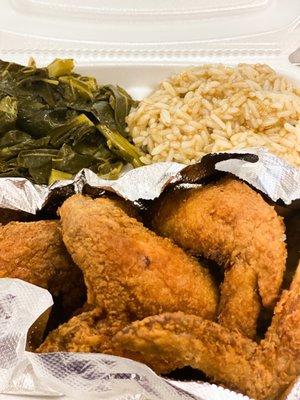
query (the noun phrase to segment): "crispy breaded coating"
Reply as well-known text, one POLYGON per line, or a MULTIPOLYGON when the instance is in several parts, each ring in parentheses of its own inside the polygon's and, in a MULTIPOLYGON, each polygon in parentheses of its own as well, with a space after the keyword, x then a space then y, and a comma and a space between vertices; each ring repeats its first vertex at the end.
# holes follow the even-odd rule
POLYGON ((288 255, 287 260, 287 265, 284 277, 283 287, 288 288, 293 278, 295 271, 300 260, 300 209, 298 211, 290 215, 285 220, 286 229, 287 237, 287 251, 288 255))
POLYGON ((237 330, 250 338, 254 338, 256 335, 256 326, 261 307, 261 301, 258 293, 257 274, 249 265, 237 264, 225 271, 224 280, 221 286, 221 291, 218 322, 222 325, 233 331, 237 330))
POLYGON ((159 374, 163 372, 153 366, 153 360, 162 358, 171 365, 169 372, 175 368, 182 368, 188 365, 201 370, 211 377, 217 376, 221 381, 228 381, 233 373, 248 368, 248 359, 255 353, 256 343, 236 332, 232 332, 217 323, 192 315, 176 312, 178 313, 166 313, 146 318, 141 321, 137 321, 126 327, 116 335, 113 339, 116 346, 123 347, 124 351, 130 351, 133 359, 135 354, 144 357, 144 361, 159 374))
POLYGON ((4 226, 0 226, 0 277, 18 278, 46 289, 55 297, 61 297, 63 310, 68 314, 72 311, 81 306, 85 296, 85 288, 82 273, 78 267, 73 263, 71 258, 68 254, 62 240, 60 229, 60 223, 57 221, 40 221, 36 222, 13 222, 4 226))
POLYGON ((105 197, 108 199, 117 207, 121 208, 129 217, 137 219, 139 221, 141 221, 141 217, 140 217, 138 208, 134 207, 129 201, 126 201, 122 198, 114 196, 115 197, 105 197))
POLYGON ((258 400, 275 400, 280 394, 284 392, 300 373, 300 265, 289 291, 284 291, 275 310, 273 320, 264 340, 259 345, 237 332, 233 332, 224 327, 211 321, 207 321, 195 316, 182 313, 168 313, 147 318, 142 321, 137 321, 120 331, 113 339, 115 345, 131 353, 132 358, 136 354, 151 364, 154 357, 161 357, 167 362, 178 367, 191 366, 202 371, 217 382, 223 384, 232 389, 243 393, 258 400))
POLYGON ((76 264, 82 269, 88 290, 88 303, 104 308, 109 315, 114 315, 119 318, 139 319, 166 311, 176 311, 180 310, 210 319, 215 318, 218 299, 217 289, 209 272, 194 259, 186 254, 167 239, 160 238, 146 228, 134 218, 130 218, 122 209, 109 199, 101 198, 94 200, 78 194, 68 199, 62 206, 60 210, 62 226, 63 239, 68 250, 76 264))
POLYGON ((300 375, 300 263, 299 263, 293 280, 290 289, 283 292, 280 300, 276 306, 272 323, 266 334, 265 339, 260 342, 258 359, 262 360, 267 369, 272 372, 272 377, 260 389, 266 399, 268 398, 275 399, 278 394, 288 387, 293 380, 300 375))
MULTIPOLYGON (((178 190, 164 194, 159 201, 153 217, 153 226, 156 232, 173 240, 180 246, 196 255, 200 255, 215 261, 226 269, 240 264, 241 268, 249 266, 257 273, 257 281, 250 276, 247 284, 248 290, 253 283, 253 293, 257 286, 264 306, 271 307, 276 301, 282 282, 286 259, 285 233, 283 221, 276 213, 273 207, 267 204, 261 196, 244 183, 233 178, 226 178, 198 189, 178 190)), ((226 314, 230 315, 234 307, 236 321, 245 320, 250 311, 257 313, 252 319, 252 326, 248 323, 245 329, 239 324, 235 327, 251 338, 256 330, 256 321, 260 303, 254 294, 248 297, 250 303, 243 302, 243 307, 239 307, 244 295, 244 286, 239 286, 240 276, 232 274, 225 274, 225 280, 222 290, 222 295, 228 298, 234 296, 236 304, 235 308, 232 299, 228 311, 226 307, 228 302, 222 302, 221 316, 220 321, 225 324, 231 319, 226 314), (235 275, 238 280, 226 283, 227 279, 234 280, 235 275)))
POLYGON ((117 350, 112 348, 111 340, 112 336, 122 329, 125 325, 123 320, 116 319, 112 320, 108 320, 105 312, 99 308, 94 308, 93 310, 87 311, 73 317, 66 323, 61 325, 49 334, 43 344, 38 348, 37 352, 45 353, 46 352, 83 352, 117 354, 117 350))

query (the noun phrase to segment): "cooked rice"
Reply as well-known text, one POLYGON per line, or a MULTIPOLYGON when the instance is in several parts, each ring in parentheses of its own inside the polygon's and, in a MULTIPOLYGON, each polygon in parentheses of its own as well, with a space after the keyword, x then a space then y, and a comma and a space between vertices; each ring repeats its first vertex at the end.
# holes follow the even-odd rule
POLYGON ((296 166, 300 167, 300 88, 295 87, 292 82, 278 75, 267 65, 255 65, 241 64, 236 67, 226 67, 222 65, 206 65, 187 70, 161 83, 159 89, 139 103, 139 106, 130 113, 127 119, 128 129, 136 145, 147 154, 140 159, 146 164, 162 161, 173 161, 187 164, 194 163, 207 153, 253 147, 266 147, 274 154, 279 156, 296 166))

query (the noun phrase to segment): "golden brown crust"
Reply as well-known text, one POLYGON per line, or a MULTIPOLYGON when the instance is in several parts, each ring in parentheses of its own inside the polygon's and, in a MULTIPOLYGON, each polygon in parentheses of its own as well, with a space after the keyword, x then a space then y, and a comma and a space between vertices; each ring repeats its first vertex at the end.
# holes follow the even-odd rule
POLYGON ((42 353, 49 352, 94 352, 112 354, 117 354, 115 349, 112 348, 111 340, 112 336, 125 327, 124 321, 118 320, 109 320, 106 318, 106 314, 101 308, 94 308, 93 310, 82 313, 72 318, 66 323, 60 326, 49 334, 44 342, 37 351, 42 353))
POLYGON ((300 374, 300 262, 297 269, 289 291, 283 292, 280 300, 276 306, 272 323, 266 334, 265 339, 261 341, 259 349, 259 357, 263 360, 266 367, 273 372, 273 378, 271 382, 267 384, 261 389, 265 395, 274 398, 289 386, 292 381, 300 374))
POLYGON ((256 327, 261 307, 260 297, 258 293, 257 274, 251 267, 242 264, 240 265, 236 264, 225 272, 223 284, 221 286, 221 291, 218 321, 220 325, 224 326, 233 331, 237 330, 252 339, 256 337, 256 327))
MULTIPOLYGON (((215 318, 217 306, 217 289, 207 270, 168 240, 160 238, 127 215, 128 209, 119 201, 104 199, 92 200, 83 196, 74 196, 63 205, 60 211, 62 219, 63 237, 68 249, 84 273, 88 289, 88 301, 99 308, 81 313, 51 333, 39 349, 39 352, 65 351, 109 353, 131 358, 130 353, 111 343, 112 336, 131 322, 130 320, 165 311, 181 309, 190 311, 209 318, 215 318)), ((152 361, 154 366, 161 371, 168 371, 177 367, 154 356, 152 361)), ((137 361, 144 361, 142 357, 136 356, 137 361)))
MULTIPOLYGON (((260 258, 258 254, 254 255, 255 262, 251 263, 250 254, 243 247, 231 255, 227 247, 227 238, 223 239, 224 253, 229 256, 222 290, 221 311, 218 324, 204 318, 214 318, 217 305, 217 290, 207 270, 167 239, 160 238, 134 219, 129 217, 119 203, 106 199, 93 200, 80 195, 75 195, 64 203, 61 209, 63 236, 66 245, 75 262, 82 268, 88 288, 89 300, 93 308, 78 315, 49 335, 39 351, 66 351, 99 352, 124 356, 146 363, 159 373, 166 373, 178 368, 189 366, 201 370, 216 382, 260 400, 275 400, 300 373, 300 265, 289 291, 284 292, 275 309, 273 320, 264 340, 259 345, 238 331, 243 331, 249 336, 254 336, 256 319, 260 308, 258 291, 260 275, 256 269, 260 258)), ((283 242, 279 238, 281 219, 273 224, 272 217, 254 224, 258 235, 257 239, 251 226, 252 252, 267 243, 260 238, 264 233, 270 242, 270 248, 264 248, 265 254, 260 262, 264 265, 265 261, 283 262, 285 250, 283 242), (274 242, 278 245, 281 256, 272 255, 274 242), (272 228, 278 231, 273 236, 268 233, 272 228), (268 228, 260 228, 265 222, 268 228)), ((241 233, 239 213, 229 215, 228 207, 224 201, 221 221, 230 221, 234 237, 237 232, 241 233)), ((182 231, 183 238, 191 240, 189 230, 182 231)), ((252 209, 250 199, 257 200, 247 195, 248 208, 252 209)), ((215 205, 210 212, 218 215, 215 205)), ((245 190, 235 186, 233 190, 245 190)), ((212 241, 213 232, 207 238, 212 241)), ((228 237, 229 249, 232 237, 228 237)), ((244 221, 250 223, 249 216, 244 221)), ((244 242, 238 239, 239 246, 244 242)), ((221 240, 217 233, 215 239, 221 240)))
MULTIPOLYGON (((143 356, 148 364, 153 367, 151 363, 151 357, 149 363, 148 356, 153 357, 154 355, 158 358, 163 357, 170 363, 172 369, 175 364, 179 369, 189 365, 203 371, 210 377, 222 377, 222 381, 230 378, 232 373, 236 373, 239 368, 248 368, 248 361, 254 353, 256 349, 256 344, 249 339, 236 332, 232 332, 216 323, 191 315, 180 312, 177 313, 165 313, 160 315, 149 317, 141 321, 137 321, 128 326, 118 333, 113 339, 116 344, 124 349, 143 356)), ((156 369, 156 372, 161 373, 161 371, 156 369)))
POLYGON ((139 319, 166 311, 173 311, 182 310, 211 319, 215 318, 218 299, 217 289, 208 271, 201 266, 198 262, 168 240, 157 236, 134 219, 129 217, 121 208, 116 206, 111 200, 102 198, 94 200, 80 195, 75 195, 67 200, 61 208, 60 213, 62 221, 63 238, 67 248, 76 263, 83 271, 88 289, 88 302, 104 308, 110 314, 122 319, 122 314, 128 315, 133 319, 139 319))
POLYGON ((233 332, 213 322, 204 320, 198 317, 182 313, 164 314, 147 318, 142 321, 135 322, 118 333, 113 340, 118 347, 130 351, 132 356, 137 354, 151 365, 154 355, 163 357, 166 362, 181 367, 188 365, 201 370, 217 382, 224 384, 228 387, 243 393, 258 400, 272 400, 277 398, 295 379, 300 373, 300 266, 289 291, 284 292, 276 308, 272 323, 264 339, 259 345, 237 332, 233 332))
MULTIPOLYGON (((242 265, 252 268, 257 275, 258 288, 264 306, 272 306, 277 299, 282 281, 285 268, 286 254, 284 227, 282 220, 271 206, 266 203, 261 196, 244 183, 231 178, 225 178, 216 183, 205 186, 201 188, 186 190, 177 190, 164 194, 159 202, 153 218, 153 226, 156 232, 172 239, 180 246, 196 255, 200 255, 215 261, 226 268, 236 265, 242 265)), ((243 310, 248 314, 247 308, 256 312, 259 303, 254 304, 255 293, 249 297, 250 305, 244 304, 243 310)), ((256 324, 253 317, 253 326, 248 325, 244 333, 252 336, 256 328, 256 324)), ((225 319, 226 309, 222 309, 222 319, 224 324, 225 319)), ((227 285, 229 289, 234 287, 238 284, 234 282, 227 285)), ((235 293, 237 303, 236 310, 240 301, 235 293)), ((256 282, 252 289, 256 292, 256 282)), ((241 330, 241 325, 236 327, 241 330)), ((229 290, 227 296, 231 296, 229 290)))
POLYGON ((126 201, 122 198, 114 196, 115 197, 109 198, 108 198, 114 205, 124 211, 124 213, 128 215, 130 217, 135 219, 139 221, 141 221, 140 215, 138 209, 132 205, 129 201, 126 201))
POLYGON ((18 278, 49 290, 53 296, 62 296, 63 307, 66 311, 73 310, 81 305, 85 295, 85 289, 82 274, 78 267, 75 266, 67 252, 63 243, 60 230, 60 223, 57 221, 41 221, 37 222, 13 222, 0 227, 0 277, 18 278))

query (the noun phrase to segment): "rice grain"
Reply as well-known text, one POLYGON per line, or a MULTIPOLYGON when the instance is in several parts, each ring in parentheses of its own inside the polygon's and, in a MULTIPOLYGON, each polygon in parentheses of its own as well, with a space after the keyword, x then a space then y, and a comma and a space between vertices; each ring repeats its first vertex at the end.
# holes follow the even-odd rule
POLYGON ((161 161, 173 161, 188 164, 193 163, 204 155, 211 152, 239 149, 245 147, 266 147, 273 153, 300 168, 300 88, 278 74, 268 66, 259 64, 253 65, 241 64, 235 67, 229 67, 220 64, 195 67, 176 75, 161 83, 159 88, 132 110, 127 118, 128 130, 135 145, 148 153, 140 159, 146 164, 161 161))

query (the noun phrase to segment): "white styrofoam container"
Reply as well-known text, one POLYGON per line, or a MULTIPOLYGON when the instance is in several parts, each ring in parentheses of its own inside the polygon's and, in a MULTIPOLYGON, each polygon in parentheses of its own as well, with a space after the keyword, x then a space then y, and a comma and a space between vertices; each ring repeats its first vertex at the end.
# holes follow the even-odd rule
POLYGON ((280 72, 296 80, 299 75, 299 68, 290 64, 287 57, 300 45, 300 0, 150 0, 2 0, 0 16, 0 57, 5 60, 27 63, 29 57, 33 56, 41 66, 49 62, 55 57, 71 57, 76 60, 78 72, 95 75, 101 83, 117 83, 125 87, 135 96, 139 98, 148 93, 161 79, 187 66, 205 63, 221 62, 232 65, 242 62, 266 62, 280 72))
POLYGON ((152 64, 187 63, 192 64, 213 61, 229 62, 275 60, 279 62, 287 61, 287 55, 300 44, 300 0, 156 0, 2 0, 0 15, 0 57, 25 63, 29 56, 34 56, 41 62, 48 62, 56 56, 75 58, 78 62, 86 64, 93 62, 101 64, 114 63, 152 64))
MULTIPOLYGON (((295 81, 300 81, 300 68, 289 64, 288 55, 300 46, 300 0, 119 0, 2 0, 0 14, 0 58, 25 64, 32 55, 40 66, 52 61, 56 57, 71 57, 75 59, 79 73, 95 76, 100 83, 116 83, 126 88, 135 98, 140 99, 151 91, 164 78, 188 66, 206 63, 220 62, 231 65, 241 62, 267 63, 279 72, 295 81)), ((0 400, 16 398, 0 394, 0 400)))

